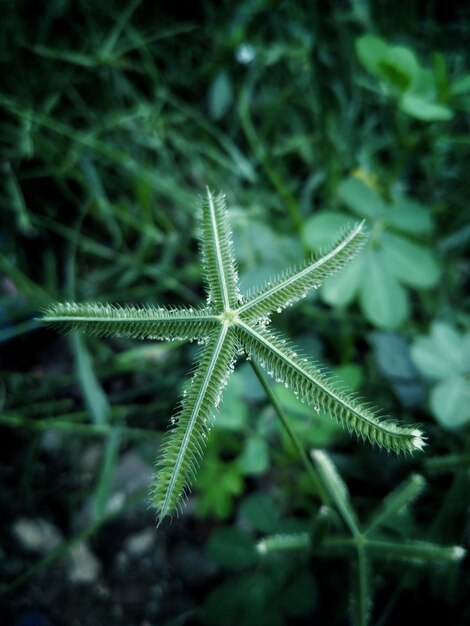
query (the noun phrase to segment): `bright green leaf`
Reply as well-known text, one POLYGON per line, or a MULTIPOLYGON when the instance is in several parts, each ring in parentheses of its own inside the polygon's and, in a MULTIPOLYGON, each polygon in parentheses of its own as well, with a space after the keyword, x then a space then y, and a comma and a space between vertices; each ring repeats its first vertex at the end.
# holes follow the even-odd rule
POLYGON ((425 234, 431 232, 433 224, 429 211, 424 206, 413 200, 405 196, 399 196, 394 198, 392 206, 387 211, 386 220, 389 225, 401 231, 412 234, 425 234))
POLYGON ((431 407, 434 414, 442 426, 449 429, 455 429, 463 426, 470 421, 470 381, 463 376, 456 376, 445 379, 434 387, 431 392, 431 407))
POLYGON ((440 271, 437 262, 429 249, 421 245, 413 243, 401 236, 390 233, 384 233, 382 238, 383 246, 383 254, 390 272, 396 276, 400 281, 408 285, 419 288, 429 288, 436 285, 440 276, 440 271))
POLYGON ((204 517, 210 515, 214 515, 220 519, 226 519, 231 513, 233 509, 233 503, 234 497, 240 494, 243 490, 243 481, 236 463, 228 463, 221 461, 216 455, 207 457, 198 475, 197 484, 200 493, 197 503, 197 512, 199 516, 204 517))
POLYGON ((344 230, 347 226, 351 224, 351 217, 347 214, 336 212, 330 212, 324 211, 307 220, 304 226, 304 242, 311 248, 316 251, 324 250, 330 245, 331 241, 337 238, 338 234, 344 230))
POLYGON ((385 209, 385 205, 375 190, 368 186, 363 181, 353 177, 350 177, 342 182, 338 188, 338 197, 351 210, 361 217, 373 220, 378 219, 383 216, 385 209))
POLYGON ((441 322, 435 322, 432 326, 430 336, 420 337, 416 340, 411 350, 412 357, 416 364, 423 374, 435 378, 444 378, 457 375, 465 371, 466 365, 466 357, 464 351, 461 337, 452 327, 445 323, 441 322))
POLYGON ((356 51, 359 59, 368 71, 380 79, 386 84, 402 92, 411 88, 417 77, 420 71, 419 63, 413 51, 408 48, 401 46, 392 46, 379 37, 368 34, 356 40, 356 51))
POLYGON ((356 40, 355 45, 357 55, 360 61, 369 72, 378 76, 381 74, 380 64, 384 58, 386 58, 389 48, 388 44, 381 38, 371 34, 366 34, 356 40))
POLYGON ((381 78, 396 88, 401 91, 406 91, 412 86, 416 76, 419 71, 419 64, 413 51, 407 48, 400 46, 390 46, 385 58, 381 59, 378 64, 381 78))
POLYGON ((388 268, 382 253, 369 250, 364 278, 361 285, 360 298, 365 315, 376 327, 387 329, 394 329, 401 325, 408 315, 408 306, 405 292, 388 268))
POLYGON ((445 121, 450 120, 453 116, 453 112, 447 107, 443 105, 430 102, 422 98, 411 93, 407 93, 400 99, 400 109, 404 112, 413 117, 422 121, 426 121, 430 122, 435 121, 445 121))

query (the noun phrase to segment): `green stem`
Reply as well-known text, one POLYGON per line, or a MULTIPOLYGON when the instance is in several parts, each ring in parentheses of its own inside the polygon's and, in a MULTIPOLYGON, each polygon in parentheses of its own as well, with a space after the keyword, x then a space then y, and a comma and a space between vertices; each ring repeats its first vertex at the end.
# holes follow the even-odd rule
MULTIPOLYGON (((449 511, 454 510, 454 503, 459 501, 461 496, 458 487, 462 476, 455 476, 453 482, 448 490, 444 502, 435 516, 433 524, 431 525, 423 538, 425 540, 430 540, 440 525, 444 526, 444 523, 449 520, 449 511)), ((415 568, 411 565, 403 574, 395 589, 389 595, 388 601, 381 614, 376 621, 376 626, 384 626, 389 622, 389 618, 402 593, 407 587, 413 574, 415 568)))
POLYGON ((436 474, 456 471, 461 470, 467 470, 470 466, 470 453, 462 453, 460 454, 450 454, 443 456, 431 458, 424 461, 423 464, 425 471, 431 474, 436 474))
POLYGON ((298 454, 306 469, 312 484, 321 501, 328 506, 330 502, 328 496, 311 463, 295 432, 291 426, 278 400, 266 379, 259 365, 252 360, 251 363, 252 367, 268 397, 276 413, 280 420, 282 425, 292 442, 298 453, 298 454))
POLYGON ((276 170, 271 164, 266 151, 256 131, 250 115, 248 90, 245 88, 241 94, 239 104, 239 114, 243 130, 248 141, 255 155, 263 169, 267 177, 283 201, 290 215, 293 226, 298 234, 302 234, 303 224, 302 217, 299 211, 297 200, 285 184, 282 178, 276 170))
MULTIPOLYGON (((107 436, 113 432, 116 426, 112 424, 85 424, 53 419, 34 419, 18 415, 10 415, 2 414, 0 417, 0 426, 21 427, 40 432, 51 430, 58 430, 73 434, 89 436, 107 436)), ((123 437, 136 440, 147 440, 155 438, 161 438, 161 434, 152 430, 120 426, 123 437)))
POLYGON ((358 570, 358 579, 357 583, 358 587, 357 608, 357 626, 367 626, 369 615, 368 605, 369 606, 368 580, 367 565, 367 556, 366 556, 364 544, 357 544, 358 570))

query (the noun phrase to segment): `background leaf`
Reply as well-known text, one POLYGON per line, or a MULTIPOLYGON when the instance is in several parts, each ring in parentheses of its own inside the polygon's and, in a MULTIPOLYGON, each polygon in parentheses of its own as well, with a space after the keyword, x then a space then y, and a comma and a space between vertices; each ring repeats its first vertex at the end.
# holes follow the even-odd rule
POLYGON ((465 367, 465 357, 462 350, 463 346, 461 337, 452 327, 445 323, 441 322, 436 322, 432 325, 430 336, 418 338, 412 347, 412 355, 414 360, 422 372, 427 375, 434 378, 446 378, 462 372, 465 367))
POLYGON ((207 548, 208 554, 218 565, 231 570, 240 570, 254 565, 258 559, 254 544, 251 538, 244 531, 234 528, 224 528, 211 535, 207 548))
POLYGON ((390 233, 383 233, 383 254, 388 266, 389 271, 393 274, 404 284, 419 288, 429 288, 434 286, 438 282, 440 274, 439 267, 435 259, 429 250, 423 246, 413 243, 398 235, 390 233))
POLYGON ((209 94, 209 106, 211 117, 215 120, 221 119, 227 112, 233 102, 233 90, 232 83, 226 71, 221 71, 215 78, 211 86, 209 94))
POLYGON ((431 232, 433 224, 429 211, 421 204, 405 196, 401 195, 393 199, 393 204, 387 212, 387 222, 396 229, 412 234, 425 234, 431 232))
POLYGON ((379 328, 394 329, 401 325, 407 316, 408 308, 405 292, 388 268, 386 258, 379 252, 368 251, 368 258, 360 293, 361 303, 368 319, 379 328))
POLYGON ((366 264, 365 254, 354 259, 336 275, 328 279, 321 288, 322 295, 327 303, 336 306, 346 306, 353 300, 357 293, 362 280, 364 279, 366 264))
POLYGON ((269 462, 268 447, 263 438, 257 435, 251 435, 246 441, 241 454, 238 459, 238 462, 242 473, 250 475, 264 473, 269 466, 269 462))
POLYGON ((400 101, 400 107, 402 111, 420 120, 427 121, 446 121, 452 118, 453 114, 452 110, 445 106, 431 102, 429 102, 418 96, 411 93, 406 93, 400 101))
POLYGON ((347 226, 351 224, 351 217, 344 213, 322 211, 306 221, 304 225, 304 240, 308 245, 312 249, 319 253, 331 246, 331 242, 338 238, 338 234, 344 231, 347 226))
POLYGON ((110 409, 108 400, 94 372, 93 363, 85 343, 85 338, 78 333, 74 333, 71 339, 74 349, 76 357, 77 373, 84 396, 88 407, 93 418, 94 423, 100 425, 107 423, 110 409))
MULTIPOLYGON (((424 471, 430 484, 425 496, 379 531, 399 542, 420 538, 450 546, 468 542, 468 423, 452 426, 469 401, 445 389, 442 406, 449 404, 448 425, 435 416, 442 402, 433 403, 434 386, 459 377, 467 380, 470 367, 468 182, 470 90, 468 52, 469 19, 464 10, 436 3, 396 3, 390 11, 372 2, 322 3, 276 3, 276 11, 266 2, 194 3, 183 13, 177 3, 108 0, 103 3, 48 1, 31 17, 31 3, 7 2, 0 21, 0 132, 2 139, 0 190, 0 429, 1 450, 0 591, 3 624, 23 623, 33 606, 36 620, 65 623, 160 624, 192 623, 267 626, 296 622, 349 623, 350 561, 308 553, 308 531, 322 506, 249 365, 239 362, 242 383, 224 396, 217 427, 212 430, 198 484, 182 517, 155 530, 155 517, 148 509, 146 485, 158 446, 177 403, 180 382, 191 368, 193 347, 137 343, 124 337, 85 341, 93 372, 110 406, 84 399, 70 341, 37 325, 41 307, 67 294, 67 267, 71 244, 76 244, 76 294, 90 302, 199 304, 203 298, 194 231, 195 197, 207 186, 227 191, 240 274, 249 288, 330 245, 343 225, 355 223, 365 209, 372 252, 386 258, 388 234, 426 250, 423 268, 416 256, 395 251, 401 275, 391 273, 410 303, 406 317, 393 331, 381 330, 381 319, 366 316, 362 300, 369 254, 358 258, 350 276, 340 275, 272 323, 329 366, 356 365, 362 373, 361 393, 401 421, 420 420, 429 442, 423 457, 395 459, 352 441, 282 388, 273 388, 306 448, 315 440, 327 447, 350 491, 352 504, 368 519, 384 497, 412 471, 424 471), (256 546, 271 513, 277 524, 271 532, 307 533, 303 551, 270 554, 243 570, 224 569, 208 558, 203 548, 212 534, 225 527, 243 530, 256 546), (21 518, 41 517, 65 539, 61 560, 52 552, 39 562, 13 531, 21 518), (99 569, 92 581, 75 584, 70 579, 68 540, 83 532, 99 569), (242 475, 238 459, 252 436, 267 443, 271 465, 264 473, 242 475), (318 594, 303 618, 291 615, 288 608, 307 601, 307 594, 284 605, 283 598, 304 572, 314 573, 318 594), (433 346, 420 377, 407 359, 408 347, 429 338, 433 346), (242 507, 252 494, 268 497, 277 510, 248 519, 242 507), (369 190, 370 202, 350 206, 341 186, 351 179, 369 190), (435 320, 452 328, 459 340, 437 349, 430 329, 435 320), (104 514, 93 522, 93 506, 101 476, 104 514), (97 426, 89 409, 99 407, 108 422, 97 426), (429 281, 429 254, 437 262, 439 278, 429 281), (325 212, 343 217, 334 224, 319 220, 325 212), (127 499, 128 488, 142 484, 141 496, 127 499), (116 427, 121 436, 105 443, 116 427)), ((401 623, 405 614, 434 624, 437 605, 449 624, 466 624, 470 581, 464 569, 431 566, 419 570, 377 558, 370 563, 371 624, 401 623)), ((338 517, 330 510, 323 539, 337 532, 338 517)))
POLYGON ((462 376, 452 376, 437 384, 433 389, 431 393, 431 407, 437 419, 445 428, 452 429, 460 428, 465 425, 470 421, 470 383, 468 379, 462 376))
POLYGON ((378 195, 375 190, 371 189, 366 183, 356 178, 349 178, 341 183, 338 188, 338 198, 349 208, 360 217, 372 220, 380 218, 383 214, 385 210, 385 205, 378 195))

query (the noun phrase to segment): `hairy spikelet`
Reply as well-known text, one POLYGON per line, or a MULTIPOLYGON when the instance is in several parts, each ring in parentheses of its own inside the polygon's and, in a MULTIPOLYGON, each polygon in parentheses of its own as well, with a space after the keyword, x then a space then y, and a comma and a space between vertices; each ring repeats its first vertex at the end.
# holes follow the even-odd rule
POLYGON ((341 269, 358 254, 367 240, 367 236, 364 231, 364 223, 361 222, 341 236, 335 246, 325 255, 305 264, 302 268, 292 268, 284 272, 278 277, 270 281, 260 290, 247 299, 239 310, 240 317, 246 320, 250 320, 269 315, 275 311, 280 313, 284 309, 307 295, 310 290, 318 288, 329 277, 341 269))
POLYGON ((377 417, 376 412, 353 396, 336 387, 319 367, 304 357, 300 357, 296 350, 288 341, 261 327, 255 329, 247 324, 239 324, 240 341, 248 355, 259 363, 276 381, 281 382, 303 401, 313 406, 317 412, 322 411, 330 415, 345 429, 362 439, 396 452, 412 452, 423 447, 424 443, 422 432, 414 427, 403 427, 391 421, 385 421, 377 417))
POLYGON ((420 496, 426 485, 425 479, 420 474, 413 474, 383 499, 380 506, 366 528, 366 533, 370 533, 385 520, 391 518, 396 514, 412 504, 416 498, 420 496))
POLYGON ((225 194, 214 196, 208 187, 202 203, 200 215, 200 228, 201 250, 204 274, 204 278, 207 285, 209 303, 216 307, 231 308, 236 308, 241 298, 238 286, 238 276, 232 242, 232 232, 228 220, 225 194))
POLYGON ((240 291, 224 194, 214 195, 208 188, 201 207, 199 224, 203 270, 207 291, 207 306, 197 308, 145 306, 125 306, 99 303, 81 304, 67 302, 50 305, 44 312, 43 322, 66 331, 79 330, 94 336, 110 336, 162 340, 199 340, 206 344, 201 353, 200 363, 183 398, 180 411, 172 421, 173 427, 167 435, 157 462, 152 502, 157 510, 159 522, 179 509, 189 490, 201 458, 214 413, 219 403, 223 389, 232 370, 237 353, 241 350, 267 370, 269 374, 289 387, 300 399, 329 414, 347 430, 364 439, 394 452, 412 452, 424 446, 421 430, 411 427, 402 427, 392 422, 379 420, 375 412, 354 396, 344 392, 327 377, 318 366, 297 354, 289 342, 266 329, 271 313, 281 310, 305 295, 342 267, 358 253, 366 240, 362 223, 349 230, 326 255, 298 269, 293 268, 247 298, 244 304, 240 291))
POLYGON ((104 304, 99 303, 81 304, 65 302, 52 304, 44 310, 42 322, 59 328, 64 331, 79 330, 89 335, 101 336, 127 337, 136 339, 181 340, 205 339, 212 333, 218 325, 217 319, 212 310, 205 308, 171 308, 148 306, 141 307, 104 304))
POLYGON ((194 375, 189 388, 183 398, 181 411, 173 420, 174 426, 168 433, 157 462, 152 502, 157 510, 158 523, 179 508, 187 495, 203 454, 206 440, 212 425, 214 411, 218 407, 223 389, 233 368, 237 352, 235 332, 224 325, 220 325, 218 330, 204 349, 202 359, 194 375))
POLYGON ((258 553, 263 556, 278 552, 301 551, 306 551, 309 549, 310 539, 309 533, 305 532, 298 533, 281 533, 265 537, 257 543, 256 548, 258 553))

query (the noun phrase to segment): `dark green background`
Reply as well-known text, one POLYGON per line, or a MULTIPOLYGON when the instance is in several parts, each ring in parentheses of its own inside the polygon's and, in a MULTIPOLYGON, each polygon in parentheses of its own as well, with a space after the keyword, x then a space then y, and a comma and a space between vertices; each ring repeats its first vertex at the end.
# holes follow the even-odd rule
MULTIPOLYGON (((376 200, 395 212, 397 203, 411 202, 404 229, 371 212, 367 224, 373 236, 369 274, 361 274, 363 294, 343 305, 323 291, 273 322, 373 403, 403 422, 421 422, 430 440, 425 455, 397 459, 345 436, 326 419, 314 424, 306 407, 292 401, 285 389, 275 389, 306 447, 327 447, 347 484, 360 517, 366 519, 388 492, 413 472, 422 472, 429 484, 424 495, 387 529, 394 539, 420 538, 446 545, 468 543, 468 398, 469 264, 470 62, 468 51, 470 12, 465 3, 407 2, 406 6, 388 2, 198 2, 186 13, 174 2, 1 1, 0 6, 0 316, 1 582, 5 593, 0 597, 2 624, 346 624, 350 589, 346 560, 288 554, 261 565, 252 557, 253 542, 269 532, 308 528, 319 501, 248 367, 242 366, 226 393, 193 496, 181 517, 150 535, 148 550, 132 555, 126 540, 155 527, 142 491, 110 520, 107 504, 133 476, 143 485, 195 354, 193 346, 139 344, 122 340, 72 340, 37 325, 41 307, 55 299, 197 304, 203 296, 195 235, 197 200, 207 186, 227 193, 243 287, 248 288, 331 243, 340 220, 352 222, 376 200), (68 550, 30 571, 45 553, 27 549, 13 530, 22 518, 47 520, 67 539, 84 534, 102 569, 92 583, 71 583, 68 550), (420 119, 405 109, 402 98, 415 90, 395 51, 381 67, 356 54, 359 39, 370 33, 411 51, 434 85, 425 101, 446 109, 445 119, 420 119), (390 233, 402 236, 394 263, 402 268, 399 281, 378 268, 390 233), (432 335, 420 361, 416 347, 438 321, 453 337, 439 347, 432 335), (431 352, 440 363, 459 362, 439 373, 422 365, 431 352), (437 406, 432 394, 438 384, 447 384, 437 406), (358 208, 348 186, 359 183, 358 208)), ((373 624, 395 624, 405 616, 425 622, 445 610, 446 623, 462 626, 470 620, 468 567, 394 565, 373 562, 373 624)))

